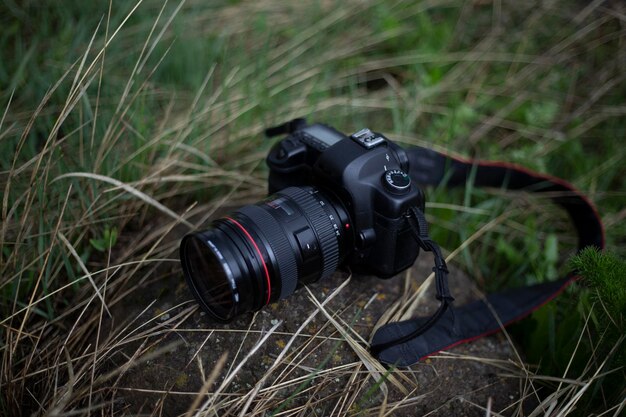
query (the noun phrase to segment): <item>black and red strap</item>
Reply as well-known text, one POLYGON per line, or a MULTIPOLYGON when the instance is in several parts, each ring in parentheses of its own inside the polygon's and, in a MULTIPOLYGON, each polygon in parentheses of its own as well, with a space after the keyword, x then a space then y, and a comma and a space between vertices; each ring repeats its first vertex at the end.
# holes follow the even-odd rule
MULTIPOLYGON (((430 355, 499 331, 505 326, 523 318, 555 297, 577 278, 574 273, 555 281, 487 295, 485 299, 479 300, 454 309, 448 308, 438 310, 436 322, 432 323, 433 317, 418 318, 388 324, 378 329, 371 342, 372 353, 382 362, 399 366, 409 366, 430 355)), ((545 194, 567 211, 577 231, 579 239, 579 250, 587 246, 604 247, 604 230, 599 214, 590 200, 573 186, 564 180, 544 174, 538 173, 517 165, 503 162, 489 162, 466 160, 450 156, 423 147, 414 147, 407 151, 410 168, 410 175, 414 181, 423 185, 465 186, 472 180, 474 186, 499 188, 545 194)))

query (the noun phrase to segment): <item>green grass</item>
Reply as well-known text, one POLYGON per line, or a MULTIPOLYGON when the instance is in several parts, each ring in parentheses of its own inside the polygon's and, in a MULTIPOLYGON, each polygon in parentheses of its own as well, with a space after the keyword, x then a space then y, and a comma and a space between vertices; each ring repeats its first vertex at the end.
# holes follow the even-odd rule
MULTIPOLYGON (((265 127, 302 115, 349 132, 367 125, 406 145, 417 144, 480 158, 512 161, 570 180, 596 203, 606 225, 607 244, 619 264, 626 254, 625 179, 626 91, 623 8, 616 2, 585 9, 565 1, 488 3, 463 1, 401 2, 279 2, 188 1, 179 3, 147 0, 140 4, 122 1, 106 2, 3 2, 0 6, 0 180, 2 195, 0 238, 0 336, 3 357, 0 408, 5 414, 92 406, 92 386, 106 399, 106 384, 94 387, 92 376, 102 373, 105 365, 79 359, 82 352, 98 352, 94 329, 108 309, 139 289, 159 264, 176 266, 173 253, 178 242, 162 240, 175 225, 201 226, 198 220, 223 202, 242 203, 262 198, 267 171, 262 159, 272 144, 260 135, 265 127), (82 379, 64 404, 61 391, 47 390, 42 381, 56 381, 67 351, 82 379)), ((472 188, 451 191, 441 188, 427 190, 433 237, 451 252, 495 218, 502 219, 453 259, 487 289, 554 278, 568 270, 564 262, 575 246, 575 237, 566 217, 545 200, 472 188)), ((580 302, 561 302, 537 313, 528 324, 549 341, 551 355, 567 366, 572 349, 558 349, 578 337, 586 319, 606 305, 611 316, 624 310, 611 300, 620 290, 608 277, 612 267, 587 268, 591 292, 576 289, 570 296, 580 302), (571 324, 554 325, 567 315, 571 324)), ((593 344, 576 352, 586 364, 595 349, 611 349, 619 338, 606 337, 601 347, 593 344)), ((527 346, 529 360, 538 363, 545 345, 527 346)), ((594 396, 597 408, 610 407, 605 394, 594 396)), ((584 329, 592 336, 605 330, 596 325, 584 329)), ((563 377, 562 365, 543 369, 563 377)), ((596 265, 588 258, 580 266, 596 265)))

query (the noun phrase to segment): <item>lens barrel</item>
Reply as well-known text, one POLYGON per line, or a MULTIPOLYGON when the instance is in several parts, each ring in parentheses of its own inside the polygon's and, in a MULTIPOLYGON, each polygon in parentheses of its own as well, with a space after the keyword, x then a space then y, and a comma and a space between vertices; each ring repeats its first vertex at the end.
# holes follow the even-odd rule
POLYGON ((307 284, 329 276, 335 271, 345 256, 351 237, 347 212, 342 205, 331 193, 320 191, 313 187, 291 187, 280 191, 259 203, 242 207, 226 217, 214 221, 212 229, 186 235, 181 242, 180 259, 186 279, 192 292, 202 307, 218 320, 229 321, 241 314, 258 310, 270 303, 291 295, 298 286, 307 284))

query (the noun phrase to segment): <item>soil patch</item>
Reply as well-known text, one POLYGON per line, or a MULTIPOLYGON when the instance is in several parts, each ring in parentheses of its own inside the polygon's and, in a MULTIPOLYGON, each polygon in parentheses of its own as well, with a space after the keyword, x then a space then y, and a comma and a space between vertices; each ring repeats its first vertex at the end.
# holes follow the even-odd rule
MULTIPOLYGON (((310 295, 322 303, 348 276, 338 272, 330 279, 310 286, 311 293, 302 288, 288 299, 269 306, 257 313, 244 316, 229 324, 218 324, 196 306, 178 268, 173 267, 168 277, 141 289, 115 312, 117 321, 142 314, 139 321, 144 323, 113 357, 124 363, 134 357, 138 362, 124 372, 115 387, 115 403, 127 413, 172 416, 185 414, 223 354, 228 355, 224 366, 200 403, 210 402, 208 409, 215 411, 214 415, 250 415, 298 415, 307 416, 354 415, 378 415, 382 406, 390 415, 401 416, 429 415, 448 416, 486 415, 483 408, 490 402, 492 410, 509 414, 506 408, 520 398, 520 379, 504 376, 514 370, 515 354, 505 336, 498 334, 456 347, 449 352, 436 355, 412 367, 393 370, 385 377, 397 380, 396 384, 389 380, 381 388, 377 385, 366 365, 325 314, 319 312, 288 346, 291 337, 317 309, 310 295), (260 340, 278 323, 272 334, 259 346, 260 340), (228 379, 228 384, 216 395, 211 395, 228 379), (256 395, 251 393, 264 377, 264 381, 256 395), (274 366, 277 359, 286 348, 285 356, 274 366)), ((409 286, 412 292, 427 276, 431 267, 429 256, 421 256, 408 277, 404 273, 389 280, 356 276, 324 306, 341 327, 351 327, 367 342, 379 318, 409 286)), ((473 283, 460 271, 452 267, 450 276, 457 306, 469 302, 473 283)), ((436 308, 438 302, 429 295, 418 309, 417 314, 427 314, 436 308)))

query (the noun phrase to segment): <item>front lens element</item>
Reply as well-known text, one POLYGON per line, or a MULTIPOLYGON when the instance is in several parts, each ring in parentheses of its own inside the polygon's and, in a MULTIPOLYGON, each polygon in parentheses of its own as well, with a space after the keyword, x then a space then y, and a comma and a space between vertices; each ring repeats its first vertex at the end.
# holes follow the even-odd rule
POLYGON ((181 260, 189 284, 197 298, 203 303, 205 308, 209 308, 212 314, 222 320, 228 320, 233 317, 235 310, 235 304, 234 279, 232 271, 224 256, 211 240, 203 239, 203 234, 195 234, 186 236, 181 245, 181 260))

